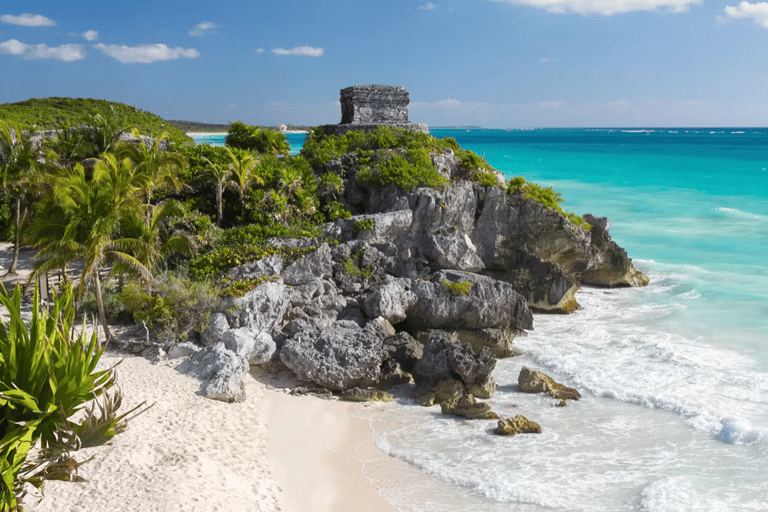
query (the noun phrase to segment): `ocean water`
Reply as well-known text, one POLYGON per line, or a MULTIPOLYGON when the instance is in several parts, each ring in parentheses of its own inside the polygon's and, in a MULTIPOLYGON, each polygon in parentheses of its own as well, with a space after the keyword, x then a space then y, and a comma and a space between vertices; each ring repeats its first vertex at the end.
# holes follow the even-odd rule
POLYGON ((508 177, 519 176, 561 192, 566 211, 610 217, 612 236, 652 280, 647 287, 628 289, 583 288, 576 297, 584 309, 567 316, 534 315, 534 330, 516 342, 520 356, 499 361, 494 374, 500 388, 490 404, 502 416, 521 414, 541 424, 544 433, 503 438, 490 434, 496 423, 441 417, 438 407, 426 408, 411 404, 404 389, 397 405, 366 409, 381 450, 407 463, 397 475, 369 464, 364 471, 400 511, 455 512, 472 509, 487 511, 768 511, 768 237, 768 129, 584 130, 432 130, 433 136, 454 136, 461 145, 483 155, 508 177), (556 409, 553 398, 519 393, 516 377, 523 365, 549 373, 558 381, 581 390, 583 399, 556 409))
MULTIPOLYGON (((197 144, 208 144, 212 146, 224 146, 225 144, 226 133, 187 133, 195 142, 197 144)), ((291 154, 295 155, 299 153, 303 145, 306 135, 305 133, 285 133, 286 137, 291 147, 291 154)))
POLYGON ((381 489, 381 494, 402 512, 538 511, 768 511, 768 231, 768 129, 679 129, 647 130, 595 129, 499 130, 431 130, 437 137, 454 136, 462 146, 481 154, 508 177, 519 176, 561 192, 566 211, 610 217, 610 233, 651 280, 647 287, 627 289, 583 288, 576 297, 584 308, 569 316, 535 315, 533 332, 515 341, 520 356, 499 361, 494 373, 499 389, 490 404, 502 416, 521 414, 541 424, 542 435, 493 436, 495 422, 454 419, 441 415, 438 407, 425 408, 410 403, 407 387, 400 390, 398 403, 366 407, 361 414, 371 422, 378 447, 398 460, 398 471, 368 463, 363 473, 381 489), (520 393, 516 378, 523 365, 546 372, 558 381, 581 390, 582 399, 558 409, 550 397, 520 393))

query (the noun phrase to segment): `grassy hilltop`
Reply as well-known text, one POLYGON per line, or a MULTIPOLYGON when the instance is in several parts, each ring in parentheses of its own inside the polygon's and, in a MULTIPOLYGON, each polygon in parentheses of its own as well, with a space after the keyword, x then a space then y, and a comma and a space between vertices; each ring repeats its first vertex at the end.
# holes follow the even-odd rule
POLYGON ((104 116, 115 115, 128 129, 136 126, 143 135, 157 136, 164 131, 168 132, 168 140, 182 144, 188 144, 193 141, 183 131, 156 115, 131 106, 120 103, 94 99, 53 97, 41 99, 32 99, 15 103, 0 104, 0 120, 16 124, 20 124, 22 128, 38 130, 57 129, 67 126, 79 126, 85 124, 92 115, 99 114, 104 116))

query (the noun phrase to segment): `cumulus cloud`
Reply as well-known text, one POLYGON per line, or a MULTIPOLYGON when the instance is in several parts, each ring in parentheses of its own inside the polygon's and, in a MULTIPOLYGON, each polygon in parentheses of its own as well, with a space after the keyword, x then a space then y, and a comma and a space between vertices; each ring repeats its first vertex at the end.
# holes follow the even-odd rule
POLYGON ((220 25, 212 22, 204 21, 197 24, 194 28, 189 30, 188 33, 190 36, 199 37, 205 36, 210 34, 214 34, 218 33, 217 29, 221 26, 220 25))
POLYGON ((98 31, 92 30, 88 30, 82 34, 82 38, 83 37, 88 41, 94 41, 98 39, 99 35, 98 31))
POLYGON ((426 3, 428 4, 418 6, 419 9, 422 10, 429 11, 434 10, 437 6, 437 5, 431 2, 426 3))
POLYGON ((265 51, 265 49, 263 48, 258 48, 253 51, 258 54, 263 54, 265 51))
POLYGON ((290 49, 276 48, 272 49, 272 52, 277 55, 293 55, 300 56, 319 57, 324 54, 324 49, 307 46, 298 46, 290 49))
POLYGON ((93 46, 103 53, 117 60, 122 63, 152 63, 158 61, 174 60, 181 58, 197 58, 201 54, 195 49, 186 49, 179 47, 171 48, 164 44, 150 44, 135 46, 134 47, 123 45, 107 45, 99 43, 93 46))
POLYGON ((31 27, 50 26, 56 26, 56 22, 42 15, 37 15, 26 13, 16 16, 7 14, 0 16, 0 21, 7 24, 11 24, 31 27))
POLYGON ((760 2, 752 4, 746 1, 742 1, 738 6, 726 6, 724 10, 725 14, 718 19, 721 21, 725 21, 729 18, 733 18, 752 19, 757 24, 764 28, 768 28, 768 3, 764 2, 760 2))
POLYGON ((70 44, 64 45, 57 47, 50 47, 44 44, 31 45, 23 43, 15 39, 11 39, 0 44, 0 53, 15 55, 29 60, 46 59, 57 59, 66 62, 71 62, 84 59, 85 53, 82 45, 70 44))
POLYGON ((624 13, 644 11, 664 11, 677 13, 687 11, 691 4, 699 4, 703 0, 491 0, 497 2, 531 6, 555 14, 605 15, 607 16, 624 13))

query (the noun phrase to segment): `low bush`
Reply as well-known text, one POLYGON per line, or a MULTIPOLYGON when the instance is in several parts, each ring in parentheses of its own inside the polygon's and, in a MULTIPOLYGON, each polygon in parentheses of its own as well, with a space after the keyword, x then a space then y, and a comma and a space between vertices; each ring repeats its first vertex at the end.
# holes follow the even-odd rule
POLYGON ((195 282, 179 276, 169 274, 158 279, 149 290, 135 280, 125 286, 117 298, 133 316, 134 320, 144 322, 156 338, 165 341, 180 341, 190 332, 201 332, 207 327, 210 314, 219 304, 219 294, 211 282, 195 282))

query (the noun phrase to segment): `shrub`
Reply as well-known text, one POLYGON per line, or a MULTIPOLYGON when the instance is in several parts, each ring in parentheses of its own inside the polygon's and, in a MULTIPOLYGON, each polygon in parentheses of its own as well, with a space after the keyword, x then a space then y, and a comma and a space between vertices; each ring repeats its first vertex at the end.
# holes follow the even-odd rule
POLYGON ((254 151, 261 153, 287 156, 290 151, 290 145, 283 133, 271 130, 264 130, 257 127, 246 125, 238 121, 230 124, 225 141, 227 146, 244 150, 254 151))
POLYGON ((508 194, 521 193, 525 198, 537 201, 549 209, 552 209, 562 214, 568 220, 575 225, 587 230, 591 229, 591 226, 581 217, 572 213, 565 212, 560 205, 563 201, 561 194, 557 192, 551 187, 544 188, 527 181, 522 177, 519 176, 509 179, 507 187, 508 194))
POLYGON ((356 233, 367 230, 373 230, 375 225, 375 221, 373 217, 368 217, 370 218, 356 220, 353 227, 353 231, 356 233))
POLYGON ((210 314, 219 303, 219 295, 213 285, 207 282, 196 282, 174 275, 167 275, 162 279, 155 283, 152 290, 147 290, 139 283, 134 281, 125 286, 118 297, 136 321, 142 321, 152 330, 155 337, 161 340, 178 341, 182 339, 191 331, 202 332, 207 326, 210 314))
MULTIPOLYGON (((0 453, 0 501, 2 510, 14 510, 18 503, 17 498, 25 480, 41 489, 44 479, 56 478, 69 480, 78 464, 66 453, 78 446, 77 435, 66 420, 81 409, 86 402, 103 395, 115 382, 112 370, 95 370, 104 349, 100 348, 95 333, 88 341, 83 331, 74 338, 74 309, 72 288, 68 287, 60 297, 55 298, 51 310, 40 309, 38 290, 35 289, 31 320, 28 328, 21 317, 21 289, 17 286, 11 295, 3 287, 0 293, 0 304, 6 308, 9 318, 8 322, 0 325, 0 453), (30 448, 39 441, 42 449, 41 459, 31 463, 26 462, 30 448)), ((80 425, 77 429, 82 432, 88 429, 80 425)), ((104 433, 111 433, 109 426, 104 433)))
POLYGON ((434 188, 438 188, 447 184, 447 179, 438 173, 436 167, 432 161, 427 149, 408 149, 403 152, 397 151, 389 151, 378 154, 374 162, 369 166, 363 166, 357 176, 359 181, 376 185, 394 185, 403 190, 408 191, 424 186, 434 188))
POLYGON ((442 282, 443 286, 454 296, 458 296, 467 297, 473 286, 473 284, 465 281, 453 282, 447 280, 447 279, 443 279, 442 282))

